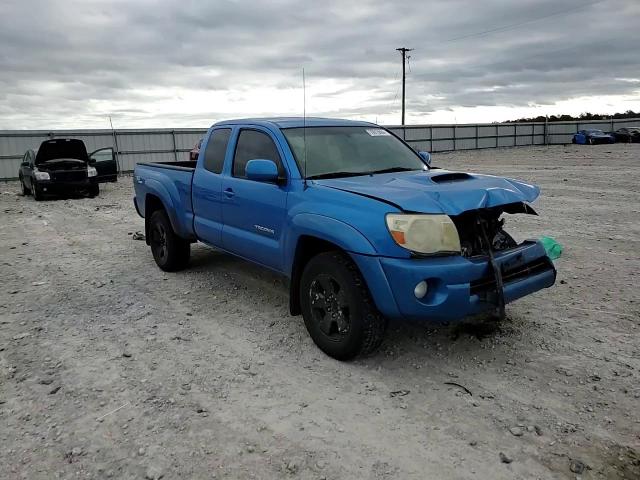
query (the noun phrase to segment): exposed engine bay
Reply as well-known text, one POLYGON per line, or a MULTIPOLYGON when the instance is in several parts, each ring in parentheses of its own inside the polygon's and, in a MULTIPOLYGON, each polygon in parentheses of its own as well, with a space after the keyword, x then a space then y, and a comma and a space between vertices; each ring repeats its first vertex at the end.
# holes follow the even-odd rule
POLYGON ((458 231, 461 245, 461 252, 464 257, 485 256, 492 252, 496 252, 513 248, 518 245, 511 235, 504 230, 505 219, 500 217, 504 213, 520 213, 537 214, 532 209, 524 204, 518 205, 513 204, 495 208, 470 211, 451 217, 458 231))

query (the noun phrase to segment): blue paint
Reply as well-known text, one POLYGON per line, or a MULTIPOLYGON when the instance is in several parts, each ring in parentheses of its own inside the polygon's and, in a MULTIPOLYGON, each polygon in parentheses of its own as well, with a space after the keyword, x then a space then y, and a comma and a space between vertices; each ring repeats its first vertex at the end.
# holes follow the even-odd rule
POLYGON ((595 129, 586 129, 578 131, 573 137, 572 143, 579 144, 592 144, 607 143, 605 144, 615 143, 615 136, 612 134, 606 133, 601 130, 595 129))
MULTIPOLYGON (((487 276, 491 272, 487 258, 465 258, 459 255, 414 259, 410 252, 396 244, 387 230, 385 214, 401 212, 456 215, 467 211, 535 201, 539 194, 539 188, 521 181, 488 175, 456 174, 459 181, 449 180, 451 172, 426 166, 424 170, 305 181, 281 129, 304 126, 300 118, 226 120, 212 126, 203 141, 201 152, 205 152, 213 131, 223 127, 231 130, 221 173, 212 173, 204 168, 205 153, 200 154, 195 169, 153 164, 138 164, 134 176, 136 209, 144 217, 146 200, 152 195, 160 199, 176 232, 185 238, 193 239, 224 250, 291 277, 294 270, 295 252, 301 238, 311 236, 330 242, 349 254, 359 268, 380 311, 389 318, 405 318, 436 321, 451 320, 492 308, 492 304, 471 293, 471 283, 487 276), (285 174, 279 178, 276 166, 272 161, 258 159, 247 162, 246 179, 232 176, 232 162, 239 134, 242 128, 261 131, 274 140, 285 174), (428 279, 430 293, 419 301, 413 294, 415 283, 428 279)), ((555 279, 555 269, 539 274, 526 276, 504 286, 505 301, 511 301, 552 285, 555 279)), ((511 261, 530 262, 547 258, 544 249, 538 242, 528 242, 514 249, 496 254, 498 264, 511 261)), ((314 118, 306 118, 306 127, 337 126, 378 126, 370 123, 314 118)))

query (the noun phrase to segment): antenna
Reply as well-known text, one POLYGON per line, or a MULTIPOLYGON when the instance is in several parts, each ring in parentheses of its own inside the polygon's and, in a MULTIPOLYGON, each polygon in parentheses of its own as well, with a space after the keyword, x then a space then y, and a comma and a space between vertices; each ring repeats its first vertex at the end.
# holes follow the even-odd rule
POLYGON ((305 71, 303 66, 302 70, 303 92, 303 181, 304 189, 308 188, 306 179, 307 175, 307 169, 306 171, 307 161, 306 136, 306 90, 305 71))

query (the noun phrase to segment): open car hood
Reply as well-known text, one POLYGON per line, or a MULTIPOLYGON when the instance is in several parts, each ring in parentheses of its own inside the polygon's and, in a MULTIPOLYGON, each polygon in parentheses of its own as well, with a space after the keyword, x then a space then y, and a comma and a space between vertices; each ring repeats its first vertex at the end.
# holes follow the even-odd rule
POLYGON ((48 161, 58 159, 70 159, 79 160, 88 163, 89 159, 87 151, 84 143, 82 140, 74 139, 53 139, 42 142, 37 152, 35 162, 36 165, 42 164, 48 161))
POLYGON ((344 178, 313 180, 316 184, 373 198, 393 205, 407 212, 456 215, 466 211, 496 207, 503 205, 533 202, 538 196, 540 191, 539 187, 516 180, 501 177, 448 171, 439 169, 433 169, 425 172, 408 172, 370 175, 344 178))

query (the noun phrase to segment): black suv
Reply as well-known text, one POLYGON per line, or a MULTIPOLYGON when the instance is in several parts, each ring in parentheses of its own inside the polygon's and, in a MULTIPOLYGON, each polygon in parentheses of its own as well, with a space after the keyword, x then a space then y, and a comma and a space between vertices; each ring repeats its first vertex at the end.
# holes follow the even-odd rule
POLYGON ((83 141, 78 139, 54 139, 42 142, 37 152, 29 150, 25 153, 19 171, 22 193, 26 195, 33 194, 35 200, 41 200, 45 194, 67 194, 83 192, 94 198, 99 194, 99 183, 110 181, 117 181, 118 168, 113 149, 109 147, 97 150, 89 155, 83 141))

